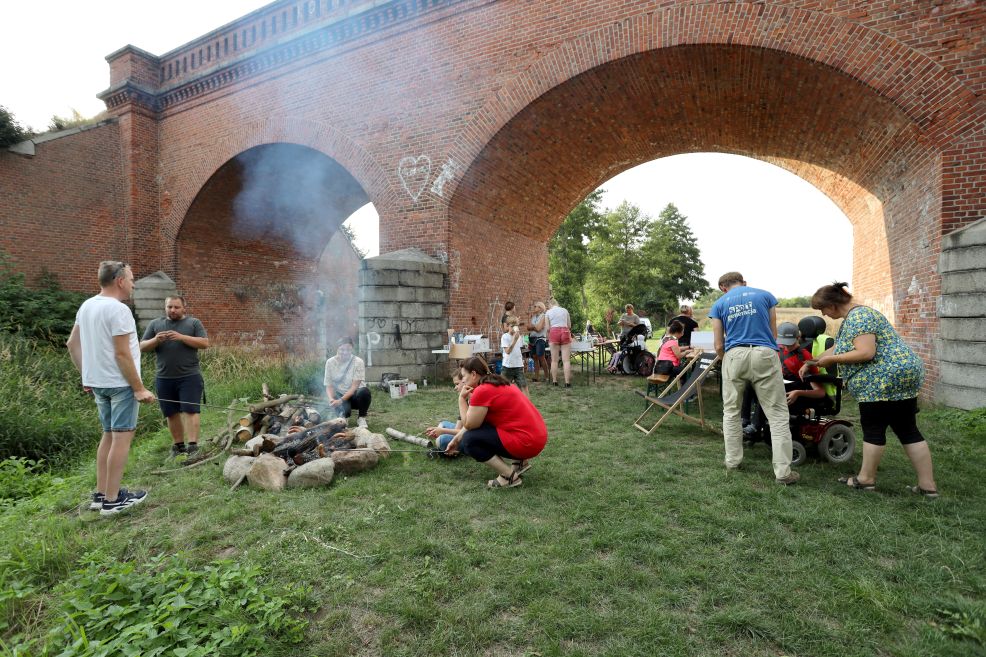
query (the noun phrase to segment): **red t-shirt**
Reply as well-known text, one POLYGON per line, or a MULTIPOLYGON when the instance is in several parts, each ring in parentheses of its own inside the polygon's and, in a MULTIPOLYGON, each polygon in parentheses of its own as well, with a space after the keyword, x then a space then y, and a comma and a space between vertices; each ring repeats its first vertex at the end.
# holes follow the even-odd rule
POLYGON ((515 458, 524 459, 536 456, 542 451, 547 441, 547 429, 541 414, 526 396, 515 385, 496 386, 489 384, 481 384, 471 393, 470 406, 487 407, 487 413, 484 421, 495 427, 505 449, 515 458))
MULTIPOLYGON (((788 346, 780 345, 779 357, 782 361, 782 367, 785 378, 792 380, 801 385, 805 385, 803 381, 799 375, 799 371, 806 361, 812 359, 811 353, 805 349, 797 345, 788 346)), ((819 374, 817 366, 811 366, 808 371, 808 375, 815 375, 819 374)))

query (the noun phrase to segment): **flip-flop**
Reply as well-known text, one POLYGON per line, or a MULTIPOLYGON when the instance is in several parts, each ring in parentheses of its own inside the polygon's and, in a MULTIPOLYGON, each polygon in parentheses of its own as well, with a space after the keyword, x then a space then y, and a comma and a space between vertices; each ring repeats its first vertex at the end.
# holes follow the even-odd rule
POLYGON ((929 499, 937 499, 940 495, 937 490, 927 490, 922 488, 918 485, 913 486, 908 486, 907 489, 912 493, 921 495, 929 499))
POLYGON ((509 477, 503 477, 508 481, 505 484, 500 482, 500 477, 487 481, 487 488, 493 489, 502 488, 510 488, 519 486, 523 483, 521 478, 515 474, 512 473, 509 477))
POLYGON ((868 484, 861 483, 856 475, 849 475, 839 478, 839 482, 856 490, 869 491, 875 491, 876 487, 875 482, 868 484))

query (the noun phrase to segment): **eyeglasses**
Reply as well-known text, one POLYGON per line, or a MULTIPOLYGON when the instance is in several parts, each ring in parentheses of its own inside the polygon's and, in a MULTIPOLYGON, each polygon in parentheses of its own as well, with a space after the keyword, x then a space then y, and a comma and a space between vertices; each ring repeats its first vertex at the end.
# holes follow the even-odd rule
POLYGON ((123 262, 118 262, 114 265, 113 278, 114 280, 120 277, 129 265, 123 262))

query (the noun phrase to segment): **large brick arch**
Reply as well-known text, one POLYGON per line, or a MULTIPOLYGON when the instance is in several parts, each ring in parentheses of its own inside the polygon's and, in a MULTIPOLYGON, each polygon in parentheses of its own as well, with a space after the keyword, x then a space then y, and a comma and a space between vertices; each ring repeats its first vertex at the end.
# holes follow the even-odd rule
MULTIPOLYGON (((643 9, 638 14, 560 42, 499 88, 493 90, 458 135, 450 153, 467 170, 484 146, 510 119, 544 93, 578 75, 605 64, 642 52, 683 45, 704 44, 732 45, 774 49, 830 66, 857 80, 898 106, 926 135, 927 140, 939 141, 944 134, 965 134, 983 115, 975 93, 933 59, 890 36, 838 16, 775 3, 696 3, 656 9, 643 9)), ((458 178, 448 187, 454 195, 458 178)))
POLYGON ((228 130, 215 135, 215 142, 206 149, 197 149, 191 165, 178 176, 166 181, 167 193, 161 200, 162 218, 161 222, 162 244, 170 253, 164 267, 173 275, 176 271, 176 249, 179 232, 190 207, 207 182, 226 164, 242 153, 259 146, 274 144, 293 144, 310 148, 339 163, 357 180, 379 212, 385 212, 394 205, 395 193, 387 176, 371 155, 339 130, 325 123, 293 117, 275 116, 249 123, 229 126, 228 130))

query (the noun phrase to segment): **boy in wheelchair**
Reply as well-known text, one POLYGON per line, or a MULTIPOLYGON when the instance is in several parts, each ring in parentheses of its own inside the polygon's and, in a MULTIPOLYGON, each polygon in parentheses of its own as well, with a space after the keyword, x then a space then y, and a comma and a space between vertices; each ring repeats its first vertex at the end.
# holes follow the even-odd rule
MULTIPOLYGON (((807 414, 816 415, 831 413, 834 406, 833 400, 829 398, 824 387, 818 382, 807 382, 798 374, 805 362, 812 359, 812 353, 801 345, 798 326, 788 321, 778 325, 778 336, 779 356, 781 360, 789 413, 793 417, 801 417, 807 414)), ((744 396, 743 407, 744 435, 748 441, 762 434, 766 425, 766 418, 758 403, 750 387, 744 396)), ((809 371, 810 377, 819 375, 818 368, 812 367, 809 371)))

